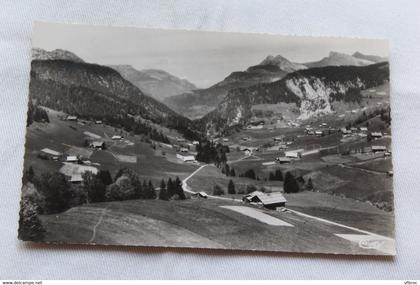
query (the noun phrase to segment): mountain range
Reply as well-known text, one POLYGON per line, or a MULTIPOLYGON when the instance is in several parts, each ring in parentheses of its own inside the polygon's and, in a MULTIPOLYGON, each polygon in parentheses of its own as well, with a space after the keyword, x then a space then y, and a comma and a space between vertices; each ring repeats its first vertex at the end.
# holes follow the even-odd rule
POLYGON ((266 104, 266 105, 285 104, 287 110, 296 110, 298 119, 308 119, 316 116, 328 114, 334 112, 334 103, 347 104, 358 103, 361 99, 360 90, 377 86, 389 81, 389 64, 385 62, 363 66, 330 66, 300 70, 290 73, 281 80, 270 83, 264 83, 251 86, 247 88, 239 88, 231 90, 215 109, 200 119, 206 130, 212 129, 214 131, 219 132, 234 125, 245 125, 252 118, 252 108, 257 105, 266 104))
POLYGON ((297 71, 315 67, 336 66, 364 66, 387 60, 386 59, 374 56, 364 55, 358 52, 351 55, 335 52, 330 52, 329 56, 324 58, 319 61, 306 63, 303 64, 292 62, 280 55, 274 56, 267 56, 262 62, 243 71, 239 71, 233 72, 220 82, 208 88, 195 90, 194 91, 166 98, 163 102, 174 110, 192 119, 197 119, 214 110, 223 100, 230 91, 239 88, 243 88, 258 84, 274 82, 280 80, 288 74, 297 71))
POLYGON ((137 122, 148 122, 168 127, 179 131, 187 136, 191 136, 191 121, 175 112, 162 103, 151 97, 144 94, 141 90, 125 79, 115 70, 109 67, 85 62, 57 59, 49 59, 45 60, 32 60, 29 91, 30 99, 36 99, 40 105, 81 117, 104 120, 112 125, 126 125, 134 117, 137 122))
POLYGON ((194 84, 184 79, 181 79, 165 71, 156 69, 150 69, 138 70, 129 65, 112 65, 110 67, 116 70, 127 80, 139 88, 145 93, 160 101, 168 97, 188 92, 197 88, 194 84))
POLYGON ((357 53, 349 55, 332 52, 320 61, 303 64, 293 62, 281 56, 268 56, 259 63, 244 70, 233 72, 221 81, 206 89, 197 89, 193 84, 160 70, 137 70, 127 64, 109 67, 85 62, 75 54, 64 50, 56 50, 49 52, 34 48, 30 84, 30 98, 38 101, 41 105, 70 114, 96 119, 103 119, 118 125, 130 117, 175 129, 189 137, 197 135, 197 129, 203 132, 208 130, 221 131, 231 126, 247 124, 252 116, 252 108, 257 105, 272 105, 281 104, 289 110, 293 110, 298 118, 305 119, 333 112, 335 104, 351 104, 359 100, 360 90, 380 85, 389 80, 389 66, 385 58, 357 53), (184 94, 166 97, 177 92, 184 94))

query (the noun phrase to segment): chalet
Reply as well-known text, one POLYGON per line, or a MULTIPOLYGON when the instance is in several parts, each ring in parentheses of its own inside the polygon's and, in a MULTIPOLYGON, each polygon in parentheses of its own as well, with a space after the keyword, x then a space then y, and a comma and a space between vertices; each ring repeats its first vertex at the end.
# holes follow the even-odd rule
POLYGON ((300 158, 302 155, 303 149, 297 149, 299 150, 287 151, 285 153, 285 157, 290 158, 300 158))
POLYGON ((76 116, 69 116, 71 115, 67 116, 66 120, 69 121, 77 121, 78 119, 78 117, 76 116))
POLYGON ((245 155, 250 156, 252 154, 253 150, 249 148, 244 148, 246 149, 243 149, 245 155))
POLYGON ((282 143, 278 145, 279 149, 279 150, 286 149, 287 149, 287 145, 288 144, 282 143))
POLYGON ((208 194, 204 192, 197 192, 191 195, 194 197, 201 198, 207 199, 208 198, 208 194))
POLYGON ((180 148, 180 152, 187 153, 188 151, 188 149, 186 148, 180 148))
POLYGON ((67 156, 66 158, 66 162, 68 162, 77 163, 79 160, 77 156, 67 156))
POLYGON ((90 147, 98 150, 102 150, 105 149, 105 143, 102 141, 95 141, 91 143, 90 142, 90 147))
POLYGON ((176 157, 184 162, 195 162, 196 160, 194 156, 192 155, 186 155, 176 154, 176 157))
POLYGON ((41 148, 41 153, 44 153, 42 154, 49 156, 47 157, 56 158, 59 159, 57 158, 63 154, 61 153, 56 151, 48 148, 43 148, 42 150, 41 148))
POLYGON ((342 134, 350 134, 351 132, 352 131, 345 129, 347 128, 341 128, 340 131, 342 134))
POLYGON ((265 193, 259 191, 255 191, 245 196, 241 199, 247 203, 254 203, 262 205, 267 208, 270 209, 275 209, 278 207, 284 207, 287 201, 284 197, 282 193, 279 192, 265 193))
POLYGON ((248 125, 247 128, 250 129, 263 129, 264 126, 262 125, 248 125))
POLYGON ((289 157, 277 157, 276 160, 277 161, 281 164, 290 163, 292 162, 292 159, 289 157))
POLYGON ((81 184, 83 181, 82 175, 80 174, 73 174, 70 179, 70 182, 74 184, 81 184))
POLYGON ((120 135, 113 135, 112 138, 112 140, 121 140, 123 137, 120 135))
POLYGON ((386 146, 372 146, 371 149, 373 153, 380 152, 386 152, 387 149, 386 146))
POLYGON ((382 136, 383 136, 381 132, 371 132, 371 137, 374 138, 382 138, 382 136))

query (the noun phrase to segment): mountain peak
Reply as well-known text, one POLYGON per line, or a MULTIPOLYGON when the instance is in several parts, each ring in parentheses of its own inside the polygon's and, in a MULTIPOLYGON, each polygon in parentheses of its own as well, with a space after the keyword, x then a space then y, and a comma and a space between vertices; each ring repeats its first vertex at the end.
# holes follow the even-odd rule
POLYGON ((363 58, 359 58, 352 55, 347 54, 334 51, 330 51, 328 57, 325 57, 319 61, 307 63, 305 64, 309 67, 313 67, 336 66, 362 66, 369 65, 374 63, 376 62, 363 58))
POLYGON ((300 69, 306 69, 307 67, 301 64, 291 62, 286 58, 280 55, 272 56, 274 55, 269 55, 259 64, 262 65, 272 65, 277 66, 281 69, 287 72, 293 72, 300 69))
POLYGON ((83 63, 84 61, 79 57, 75 54, 69 51, 62 49, 56 49, 51 51, 47 51, 43 49, 39 48, 32 48, 32 60, 67 60, 75 62, 83 63))
POLYGON ((157 69, 148 69, 138 70, 130 65, 113 65, 110 67, 116 70, 127 80, 149 95, 159 100, 163 100, 167 97, 188 92, 197 88, 194 84, 184 79, 181 79, 163 70, 157 69))

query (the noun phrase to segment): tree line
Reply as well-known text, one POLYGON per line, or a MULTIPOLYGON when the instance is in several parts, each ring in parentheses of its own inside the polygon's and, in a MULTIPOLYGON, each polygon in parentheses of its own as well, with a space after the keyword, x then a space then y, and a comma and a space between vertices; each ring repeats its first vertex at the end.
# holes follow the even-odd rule
MULTIPOLYGON (((83 181, 79 184, 74 184, 69 182, 65 175, 59 172, 51 173, 48 172, 36 175, 31 165, 24 173, 22 181, 24 186, 23 186, 19 224, 19 237, 24 240, 38 240, 42 239, 43 231, 38 215, 41 214, 52 214, 62 212, 70 208, 83 204, 102 202, 130 200, 133 199, 154 199, 158 198, 155 188, 151 180, 141 180, 135 172, 128 168, 121 168, 113 178, 108 170, 101 170, 96 174, 90 172, 86 172, 82 175, 83 181)), ((180 180, 178 177, 173 182, 170 178, 167 183, 169 187, 164 187, 159 192, 159 199, 165 200, 174 199, 186 199, 180 180)))

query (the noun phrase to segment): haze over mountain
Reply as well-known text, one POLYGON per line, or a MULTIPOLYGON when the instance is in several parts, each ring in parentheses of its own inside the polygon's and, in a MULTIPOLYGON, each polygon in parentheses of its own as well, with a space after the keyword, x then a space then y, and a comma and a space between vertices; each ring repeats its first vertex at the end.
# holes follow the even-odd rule
POLYGON ((369 65, 375 63, 374 61, 369 60, 365 58, 356 57, 354 56, 342 53, 331 51, 328 57, 325 57, 319 61, 305 63, 305 65, 309 68, 315 67, 334 66, 362 66, 369 65))
POLYGON ((38 48, 32 48, 32 60, 67 60, 77 62, 84 62, 82 59, 73 53, 69 51, 61 49, 56 49, 52 51, 48 51, 38 48))
POLYGON ((248 68, 244 71, 237 71, 233 72, 223 80, 206 89, 201 89, 179 95, 166 98, 163 102, 179 113, 184 115, 192 119, 196 119, 201 117, 215 108, 224 98, 231 89, 247 87, 257 84, 277 81, 281 79, 289 73, 299 70, 308 68, 302 64, 294 63, 279 55, 276 56, 268 56, 259 64, 248 68))
POLYGON ((352 55, 353 57, 365 60, 369 60, 369 61, 377 63, 382 62, 388 61, 388 59, 384 57, 382 57, 375 55, 366 55, 361 53, 357 51, 352 55))
POLYGON ((127 80, 139 88, 145 93, 161 101, 168 97, 188 92, 197 88, 194 84, 184 79, 181 79, 163 70, 152 69, 138 70, 129 65, 111 65, 110 67, 116 70, 127 80))

